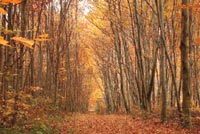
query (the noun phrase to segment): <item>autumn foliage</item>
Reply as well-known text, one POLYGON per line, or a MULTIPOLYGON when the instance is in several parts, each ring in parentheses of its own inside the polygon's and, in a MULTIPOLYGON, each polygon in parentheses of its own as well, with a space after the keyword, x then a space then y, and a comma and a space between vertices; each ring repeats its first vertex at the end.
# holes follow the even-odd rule
POLYGON ((49 134, 60 133, 83 134, 104 133, 108 134, 161 133, 199 133, 200 99, 199 81, 200 76, 199 51, 200 39, 199 28, 200 5, 198 0, 151 0, 39 0, 0 0, 0 133, 10 134, 14 133, 49 134))

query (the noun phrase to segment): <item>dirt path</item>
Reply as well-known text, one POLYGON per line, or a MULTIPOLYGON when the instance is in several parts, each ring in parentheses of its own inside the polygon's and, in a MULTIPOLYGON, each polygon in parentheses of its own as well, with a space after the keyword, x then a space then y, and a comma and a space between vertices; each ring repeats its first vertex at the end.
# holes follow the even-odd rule
POLYGON ((197 129, 191 131, 185 130, 181 128, 178 124, 176 119, 165 124, 161 124, 159 118, 153 118, 145 119, 145 120, 139 117, 135 117, 122 115, 105 115, 85 114, 79 114, 81 115, 76 115, 71 117, 67 117, 62 125, 61 123, 62 133, 60 134, 196 134, 200 133, 200 131, 196 130, 197 129))

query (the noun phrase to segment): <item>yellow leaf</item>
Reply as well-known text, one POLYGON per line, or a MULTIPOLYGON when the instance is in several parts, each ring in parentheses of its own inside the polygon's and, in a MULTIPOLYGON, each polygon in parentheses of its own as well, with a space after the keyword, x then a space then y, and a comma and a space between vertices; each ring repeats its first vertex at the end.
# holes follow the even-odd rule
POLYGON ((13 34, 15 32, 9 29, 4 29, 3 32, 5 34, 13 34))
POLYGON ((9 45, 8 46, 8 41, 4 40, 4 39, 1 35, 0 38, 0 45, 12 47, 9 45))
POLYGON ((42 38, 48 38, 49 35, 47 34, 43 34, 38 37, 42 38))
POLYGON ((8 5, 9 3, 10 2, 5 2, 5 0, 1 0, 0 3, 0 5, 8 5))
POLYGON ((35 41, 31 40, 21 37, 13 37, 12 40, 15 40, 13 41, 18 42, 29 48, 33 49, 33 46, 34 42, 35 41))
POLYGON ((36 38, 33 40, 38 41, 50 41, 50 39, 40 38, 36 38))
POLYGON ((0 7, 0 13, 2 13, 4 15, 7 13, 4 9, 0 7))
POLYGON ((51 40, 47 37, 50 35, 46 34, 43 34, 41 35, 37 38, 33 39, 36 41, 49 41, 51 40))

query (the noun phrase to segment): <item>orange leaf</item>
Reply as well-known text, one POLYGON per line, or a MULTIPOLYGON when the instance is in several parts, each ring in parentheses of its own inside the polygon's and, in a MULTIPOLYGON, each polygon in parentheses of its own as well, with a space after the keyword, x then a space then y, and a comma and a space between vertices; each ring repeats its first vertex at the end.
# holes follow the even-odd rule
POLYGON ((0 14, 1 12, 4 16, 7 12, 2 8, 0 8, 0 14))
POLYGON ((10 3, 17 4, 21 3, 23 1, 21 0, 10 0, 10 3))
POLYGON ((1 0, 0 3, 2 5, 7 5, 11 3, 12 4, 18 4, 22 2, 22 0, 1 0))
POLYGON ((21 37, 13 37, 12 40, 15 40, 13 41, 18 42, 29 48, 33 49, 33 46, 34 42, 35 41, 31 40, 21 37))

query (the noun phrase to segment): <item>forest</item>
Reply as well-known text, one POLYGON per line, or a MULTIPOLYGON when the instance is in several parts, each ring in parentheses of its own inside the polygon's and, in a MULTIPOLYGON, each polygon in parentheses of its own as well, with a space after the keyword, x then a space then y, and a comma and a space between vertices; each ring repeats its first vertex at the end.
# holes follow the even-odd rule
POLYGON ((200 0, 0 0, 0 134, 196 134, 200 133, 200 51, 200 13, 200 0))

